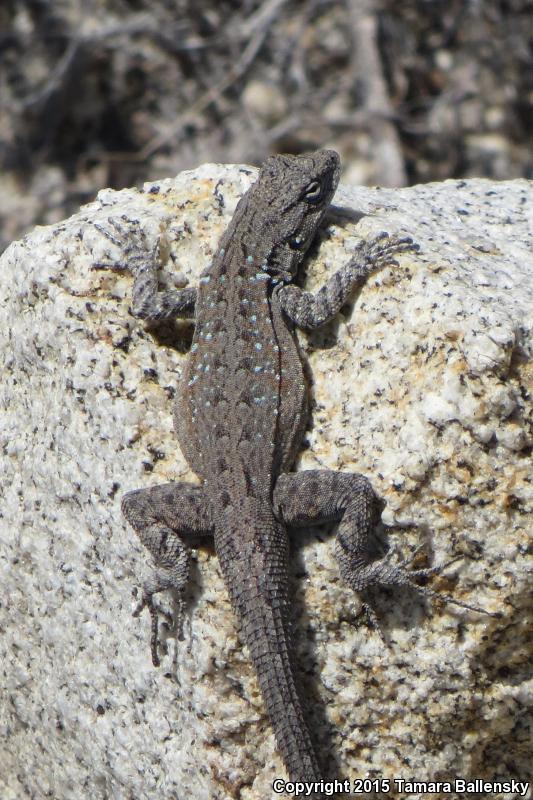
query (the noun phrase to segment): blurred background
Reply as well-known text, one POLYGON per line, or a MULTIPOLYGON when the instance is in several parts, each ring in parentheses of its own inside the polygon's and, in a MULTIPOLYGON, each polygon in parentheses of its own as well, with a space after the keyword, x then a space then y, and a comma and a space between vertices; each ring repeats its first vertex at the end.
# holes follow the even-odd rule
POLYGON ((298 153, 326 145, 339 151, 343 161, 343 179, 352 183, 398 186, 443 179, 482 176, 496 179, 533 177, 533 3, 526 0, 337 0, 193 0, 1 0, 0 13, 0 250, 37 224, 49 224, 69 215, 104 187, 122 188, 165 177, 207 161, 259 164, 272 152, 298 153))

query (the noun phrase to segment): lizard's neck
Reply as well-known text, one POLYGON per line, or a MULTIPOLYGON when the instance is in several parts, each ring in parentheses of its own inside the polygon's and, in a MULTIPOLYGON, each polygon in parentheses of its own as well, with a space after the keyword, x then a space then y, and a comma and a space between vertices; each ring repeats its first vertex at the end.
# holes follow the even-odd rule
POLYGON ((250 195, 245 195, 238 204, 233 220, 220 241, 218 249, 208 274, 216 278, 224 276, 225 280, 233 282, 237 278, 252 280, 261 272, 266 272, 267 266, 278 243, 266 225, 262 213, 261 207, 254 203, 250 195))

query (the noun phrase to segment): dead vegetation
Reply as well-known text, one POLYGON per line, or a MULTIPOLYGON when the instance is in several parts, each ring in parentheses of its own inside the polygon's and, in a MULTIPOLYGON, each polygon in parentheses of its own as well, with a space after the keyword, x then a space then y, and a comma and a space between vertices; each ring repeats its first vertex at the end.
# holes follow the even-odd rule
POLYGON ((532 177, 533 165, 531 147, 533 91, 531 37, 533 6, 525 0, 503 2, 356 0, 249 0, 243 2, 199 0, 6 0, 0 9, 0 219, 3 246, 32 226, 60 219, 94 197, 99 188, 140 184, 209 161, 260 163, 270 152, 299 152, 326 145, 341 152, 348 182, 399 185, 463 176, 532 177))

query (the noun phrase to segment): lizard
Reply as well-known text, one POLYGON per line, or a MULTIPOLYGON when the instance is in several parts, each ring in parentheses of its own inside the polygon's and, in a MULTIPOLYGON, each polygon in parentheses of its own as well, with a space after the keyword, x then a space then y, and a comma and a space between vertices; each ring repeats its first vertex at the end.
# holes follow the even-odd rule
POLYGON ((163 590, 175 590, 180 617, 189 574, 191 550, 201 540, 211 536, 244 644, 248 647, 275 739, 291 781, 321 782, 322 775, 302 708, 292 663, 288 592, 289 540, 287 529, 329 522, 338 522, 335 551, 343 580, 357 593, 373 585, 411 585, 433 597, 432 589, 415 583, 444 567, 417 569, 393 559, 391 551, 377 559, 371 547, 372 530, 379 517, 379 502, 369 480, 361 474, 321 470, 293 471, 308 420, 309 400, 295 328, 311 331, 334 318, 358 285, 377 269, 396 264, 394 255, 417 247, 410 238, 383 234, 358 245, 348 263, 332 275, 315 295, 294 283, 306 254, 328 210, 339 181, 340 159, 334 150, 321 150, 305 155, 274 155, 265 161, 256 181, 240 200, 210 265, 202 272, 197 287, 159 291, 155 250, 148 249, 143 234, 109 218, 111 228, 96 226, 126 253, 124 262, 94 266, 129 269, 133 274, 132 315, 149 322, 188 316, 194 319, 194 336, 174 410, 174 427, 185 458, 202 483, 173 482, 128 492, 122 499, 122 512, 152 556, 154 565, 134 614, 148 608, 152 621, 152 661, 158 666, 158 610, 152 597, 163 590))

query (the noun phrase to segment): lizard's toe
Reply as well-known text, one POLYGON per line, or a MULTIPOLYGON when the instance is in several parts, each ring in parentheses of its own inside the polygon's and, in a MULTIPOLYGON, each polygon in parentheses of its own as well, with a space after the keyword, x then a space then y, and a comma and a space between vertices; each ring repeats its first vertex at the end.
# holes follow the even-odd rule
MULTIPOLYGON (((140 616, 145 607, 148 609, 151 619, 151 655, 154 666, 158 667, 160 664, 160 659, 158 654, 159 636, 158 627, 159 629, 159 617, 163 618, 168 628, 172 628, 174 624, 174 620, 168 612, 161 608, 154 602, 153 597, 154 593, 147 589, 145 584, 141 598, 136 605, 131 615, 136 618, 140 616)), ((181 614, 180 612, 178 622, 181 623, 181 614)))

